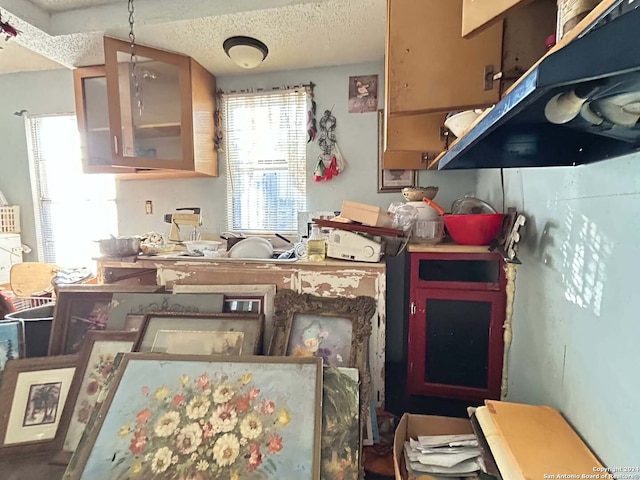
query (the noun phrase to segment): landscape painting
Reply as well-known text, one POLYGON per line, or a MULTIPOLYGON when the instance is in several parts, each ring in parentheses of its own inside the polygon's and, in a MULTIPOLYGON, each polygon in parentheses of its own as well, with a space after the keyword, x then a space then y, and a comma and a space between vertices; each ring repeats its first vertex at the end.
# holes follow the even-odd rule
POLYGON ((22 327, 20 322, 2 322, 0 325, 0 376, 8 360, 20 358, 21 332, 22 327))
POLYGON ((156 334, 153 344, 151 348, 151 352, 158 352, 172 354, 216 355, 241 355, 244 338, 244 332, 224 331, 193 331, 171 330, 160 330, 156 334))
POLYGON ((355 368, 323 368, 323 389, 321 459, 321 479, 326 480, 358 480, 359 474, 360 440, 359 425, 359 371, 355 368))
POLYGON ((23 427, 35 425, 53 424, 56 420, 58 411, 62 382, 54 382, 52 383, 34 384, 30 386, 24 419, 22 423, 23 427))
POLYGON ((321 363, 316 359, 264 358, 258 363, 249 358, 232 360, 200 356, 172 356, 160 354, 125 354, 113 387, 105 401, 98 421, 83 445, 70 478, 155 479, 274 479, 319 480, 321 380, 321 363))
POLYGON ((322 358, 325 366, 342 367, 351 366, 352 325, 352 319, 312 314, 305 314, 299 313, 294 316, 289 337, 289 343, 287 347, 286 356, 309 357, 314 356, 322 358))

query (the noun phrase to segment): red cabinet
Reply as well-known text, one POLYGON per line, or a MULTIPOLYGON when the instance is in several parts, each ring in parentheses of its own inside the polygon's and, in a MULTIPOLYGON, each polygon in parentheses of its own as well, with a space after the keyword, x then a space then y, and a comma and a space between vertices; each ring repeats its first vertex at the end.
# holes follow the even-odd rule
POLYGON ((503 341, 503 326, 505 315, 505 276, 501 255, 489 253, 411 253, 410 268, 410 313, 408 335, 408 393, 414 395, 466 399, 472 401, 500 398, 504 346, 503 341))

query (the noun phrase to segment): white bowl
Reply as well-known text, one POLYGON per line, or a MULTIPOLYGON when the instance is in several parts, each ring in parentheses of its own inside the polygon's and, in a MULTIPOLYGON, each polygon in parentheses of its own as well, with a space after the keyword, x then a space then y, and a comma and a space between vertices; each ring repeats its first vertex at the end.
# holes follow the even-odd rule
POLYGON ((205 255, 205 252, 214 252, 218 250, 222 243, 223 242, 218 241, 202 240, 197 241, 183 241, 188 253, 192 255, 205 255))
POLYGON ((480 116, 481 112, 480 110, 468 110, 453 115, 445 120, 444 124, 457 138, 464 134, 471 124, 480 116))
POLYGON ((250 237, 240 241, 232 246, 228 253, 229 258, 260 259, 271 259, 273 256, 273 247, 269 241, 260 237, 250 237))

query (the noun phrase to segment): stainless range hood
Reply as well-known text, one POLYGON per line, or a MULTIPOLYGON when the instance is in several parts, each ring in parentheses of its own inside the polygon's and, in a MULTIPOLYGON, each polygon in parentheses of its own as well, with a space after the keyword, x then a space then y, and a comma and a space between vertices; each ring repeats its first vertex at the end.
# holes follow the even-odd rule
POLYGON ((454 169, 575 165, 598 161, 630 153, 640 149, 640 13, 640 0, 620 0, 570 44, 545 58, 531 71, 477 124, 458 140, 439 161, 439 169, 454 169), (554 108, 569 108, 568 115, 554 115, 554 108))

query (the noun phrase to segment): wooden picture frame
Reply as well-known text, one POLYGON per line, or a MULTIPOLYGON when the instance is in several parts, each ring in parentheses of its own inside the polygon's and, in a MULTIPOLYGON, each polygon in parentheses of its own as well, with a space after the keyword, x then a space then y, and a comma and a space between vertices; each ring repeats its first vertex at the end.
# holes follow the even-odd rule
POLYGON ((158 292, 164 288, 160 286, 143 286, 135 287, 119 285, 64 285, 56 287, 56 303, 50 336, 48 352, 50 356, 77 354, 80 350, 86 334, 89 330, 101 330, 108 329, 108 316, 114 294, 123 292, 148 293, 158 292))
MULTIPOLYGON (((302 314, 329 321, 334 319, 341 321, 347 319, 351 321, 351 343, 349 360, 341 365, 328 365, 332 366, 353 367, 359 369, 360 385, 360 432, 365 428, 369 412, 371 385, 371 377, 368 367, 368 347, 371 330, 371 320, 376 313, 376 303, 374 298, 363 296, 352 298, 342 298, 320 297, 309 294, 299 294, 291 290, 279 290, 275 298, 275 330, 269 352, 269 356, 284 356, 291 352, 290 346, 291 334, 297 315, 302 314)), ((313 346, 316 350, 316 355, 320 350, 321 342, 316 342, 313 346)), ((365 472, 361 464, 361 478, 365 472)))
POLYGON ((274 329, 273 325, 275 308, 274 307, 274 300, 276 293, 276 285, 272 284, 252 284, 248 285, 174 285, 172 290, 174 294, 193 293, 221 293, 227 298, 241 296, 260 296, 263 300, 261 313, 265 316, 263 340, 263 352, 268 351, 271 341, 274 329))
POLYGON ((177 354, 222 355, 222 356, 253 355, 260 353, 262 344, 262 336, 264 325, 264 314, 212 313, 182 313, 164 312, 145 315, 134 350, 136 352, 143 352, 177 354), (165 330, 164 326, 171 328, 165 330), (163 345, 157 345, 163 341, 163 345), (160 337, 161 332, 165 334, 160 337))
POLYGON ((0 417, 0 458, 4 458, 46 452, 55 449, 55 438, 60 421, 61 412, 67 398, 78 359, 75 354, 66 356, 11 360, 7 362, 0 391, 0 403, 3 407, 0 417))
POLYGON ((198 355, 131 354, 124 354, 107 397, 65 474, 67 480, 76 480, 82 478, 119 478, 135 471, 139 478, 151 478, 161 473, 170 476, 208 480, 231 474, 229 468, 237 469, 240 478, 245 478, 248 468, 260 469, 271 478, 295 478, 299 480, 320 480, 320 455, 322 376, 322 362, 316 358, 237 357, 233 359, 198 355), (237 405, 235 418, 220 432, 210 434, 195 432, 197 446, 190 442, 175 446, 175 439, 164 436, 170 428, 181 430, 186 438, 189 429, 208 429, 207 424, 200 425, 187 417, 186 408, 203 408, 196 416, 210 418, 220 406, 213 399, 224 395, 228 405, 237 405), (165 463, 163 446, 170 443, 178 458, 165 463), (215 460, 219 462, 216 470, 196 470, 198 464, 203 466, 215 460), (259 419, 260 429, 246 430, 256 426, 246 422, 249 415, 259 419), (251 439, 243 444, 238 443, 241 428, 251 439), (175 409, 180 415, 180 421, 169 411, 175 409), (154 427, 159 424, 165 429, 159 434, 154 427), (295 396, 289 394, 292 388, 297 388, 295 396), (239 403, 247 402, 246 408, 241 408, 239 403), (195 448, 201 445, 205 447, 200 451, 195 448), (180 465, 181 476, 176 471, 180 465))
POLYGON ((378 193, 383 193, 400 192, 405 187, 415 187, 417 184, 417 172, 414 170, 405 170, 397 169, 391 170, 383 168, 384 164, 384 151, 385 123, 384 110, 378 110, 378 176, 378 193))
POLYGON ((108 389, 108 381, 114 369, 115 359, 118 353, 128 353, 133 350, 139 333, 134 331, 125 332, 98 331, 94 330, 88 332, 78 359, 77 367, 70 388, 67 401, 64 407, 55 439, 56 448, 59 452, 52 460, 53 464, 67 465, 77 446, 92 414, 100 405, 100 399, 108 389))

